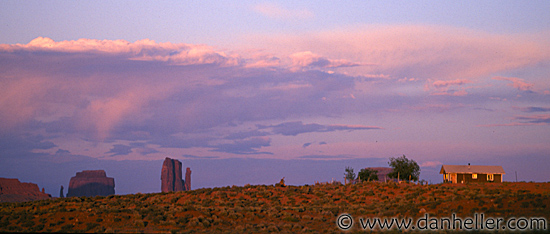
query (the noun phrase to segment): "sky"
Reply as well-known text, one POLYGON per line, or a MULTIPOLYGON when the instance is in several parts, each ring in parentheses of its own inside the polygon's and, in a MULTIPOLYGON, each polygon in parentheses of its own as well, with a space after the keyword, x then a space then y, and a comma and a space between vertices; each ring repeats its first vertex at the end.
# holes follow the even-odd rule
POLYGON ((507 181, 527 181, 550 182, 550 34, 550 1, 154 1, 0 1, 0 165, 0 176, 35 183, 54 196, 58 196, 60 186, 68 187, 69 179, 79 171, 101 169, 115 179, 117 194, 160 192, 160 170, 165 157, 177 159, 192 170, 192 188, 255 184, 274 184, 284 177, 288 184, 300 185, 334 180, 343 181, 344 167, 351 166, 356 172, 365 167, 387 166, 390 158, 404 155, 421 165, 420 179, 435 183, 443 181, 439 171, 442 164, 502 165, 507 181))

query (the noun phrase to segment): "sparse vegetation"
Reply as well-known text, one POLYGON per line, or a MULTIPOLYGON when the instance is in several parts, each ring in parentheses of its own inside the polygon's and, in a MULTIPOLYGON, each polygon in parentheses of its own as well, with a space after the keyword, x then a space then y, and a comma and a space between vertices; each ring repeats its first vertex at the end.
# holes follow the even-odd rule
POLYGON ((147 232, 181 233, 190 232, 224 233, 235 232, 285 232, 290 233, 306 231, 317 232, 334 232, 338 230, 334 222, 339 214, 348 213, 356 217, 421 217, 425 211, 434 216, 448 216, 454 213, 462 217, 472 216, 476 212, 484 212, 487 217, 543 217, 550 218, 550 210, 544 209, 550 205, 550 183, 510 183, 418 185, 411 183, 385 183, 372 182, 344 185, 337 183, 320 183, 315 185, 295 186, 281 186, 253 185, 198 189, 193 191, 86 198, 61 198, 53 200, 18 203, 0 203, 0 232, 147 232))
POLYGON ((399 180, 414 181, 418 181, 420 173, 420 168, 418 164, 414 160, 406 158, 403 154, 402 157, 394 158, 392 157, 388 163, 392 168, 392 172, 387 175, 391 178, 398 178, 399 180))
POLYGON ((345 172, 344 177, 345 181, 351 181, 355 180, 356 174, 354 173, 354 169, 350 167, 346 167, 345 170, 345 172))
POLYGON ((358 177, 360 181, 376 181, 379 179, 377 174, 378 172, 378 171, 373 169, 367 168, 362 168, 358 174, 358 177))

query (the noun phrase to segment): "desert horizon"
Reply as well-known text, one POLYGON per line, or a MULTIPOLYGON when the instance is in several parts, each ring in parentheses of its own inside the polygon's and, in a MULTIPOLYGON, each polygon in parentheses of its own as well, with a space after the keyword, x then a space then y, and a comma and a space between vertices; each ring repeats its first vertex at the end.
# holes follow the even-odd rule
POLYGON ((547 184, 550 179, 550 46, 550 2, 505 0, 469 1, 275 1, 174 1, 152 2, 141 0, 99 1, 0 1, 0 167, 5 199, 29 200, 70 195, 76 197, 21 203, 2 203, 1 231, 178 232, 191 224, 190 230, 226 232, 213 227, 213 222, 243 232, 323 232, 320 228, 336 232, 350 224, 367 225, 360 216, 375 211, 377 215, 417 216, 419 210, 445 218, 453 214, 437 211, 452 208, 465 220, 477 214, 505 215, 507 219, 524 214, 548 216, 536 207, 547 204, 547 184), (399 177, 397 185, 368 183, 375 176, 369 168, 391 167, 391 160, 404 155, 415 164, 399 171, 381 170, 385 179, 399 177), (368 192, 380 186, 393 193, 378 206, 361 202, 359 197, 381 198, 368 192), (480 212, 461 202, 461 210, 452 203, 463 196, 479 198, 480 212), (171 198, 177 204, 165 204, 168 213, 140 206, 171 198), (234 224, 239 218, 266 221, 266 226, 234 224), (308 208, 297 200, 320 204, 310 215, 296 210, 308 208), (279 204, 264 197, 264 189, 276 195, 288 203, 279 204), (202 196, 221 190, 225 197, 204 202, 202 196), (304 186, 325 191, 330 197, 315 196, 304 186), (85 217, 79 203, 94 211, 95 218, 85 217), (434 201, 410 197, 409 193, 431 196, 434 201), (266 205, 281 208, 265 215, 266 205), (488 204, 510 198, 515 204, 502 203, 488 204), (125 211, 116 216, 109 205, 125 211), (283 178, 285 187, 274 186, 283 178), (106 226, 105 219, 119 220, 106 226), (198 204, 182 204, 188 198, 198 204), (348 185, 367 178, 367 183, 348 185), (415 185, 398 183, 410 179, 415 185), (239 194, 246 188, 256 192, 239 194), (332 206, 344 201, 342 209, 332 206), (326 182, 343 183, 331 187, 326 182), (111 199, 129 202, 121 205, 111 199), (344 190, 353 197, 341 196, 344 190), (446 185, 445 181, 464 185, 446 185), (255 199, 253 207, 247 199, 255 199))

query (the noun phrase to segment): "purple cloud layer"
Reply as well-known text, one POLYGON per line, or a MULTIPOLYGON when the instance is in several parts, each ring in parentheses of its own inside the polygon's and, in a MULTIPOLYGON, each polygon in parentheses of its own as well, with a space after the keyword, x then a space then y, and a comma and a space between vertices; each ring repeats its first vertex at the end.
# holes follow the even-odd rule
MULTIPOLYGON (((75 41, 56 41, 40 37, 27 44, 0 45, 0 127, 2 144, 0 148, 5 155, 28 154, 54 155, 59 151, 99 158, 128 159, 158 159, 167 154, 227 157, 242 155, 257 155, 279 157, 291 148, 307 150, 288 157, 298 158, 324 154, 360 157, 361 153, 351 152, 365 146, 347 135, 362 138, 392 134, 401 127, 388 119, 395 118, 409 126, 422 126, 435 129, 429 120, 434 114, 457 113, 465 117, 491 109, 496 117, 468 118, 470 129, 478 126, 549 125, 548 115, 525 115, 517 112, 545 112, 550 95, 548 81, 506 73, 550 62, 549 55, 535 51, 543 47, 535 41, 505 40, 502 36, 482 34, 474 36, 460 30, 450 34, 466 36, 463 40, 442 36, 436 32, 449 32, 449 29, 434 27, 396 27, 391 30, 344 32, 351 37, 333 36, 321 33, 311 36, 318 39, 313 43, 308 39, 289 37, 284 40, 281 51, 277 53, 264 52, 256 54, 245 52, 220 50, 204 45, 161 43, 148 40, 137 41, 80 39, 75 41), (282 54, 289 46, 284 43, 294 43, 299 50, 282 54), (434 36, 431 40, 416 36, 415 31, 434 36), (288 145, 286 138, 300 138, 299 143, 288 145), (488 56, 497 52, 503 54, 502 59, 488 56), (350 38, 364 38, 362 43, 350 41, 350 38), (489 64, 480 63, 478 59, 487 59, 489 64), (332 140, 336 134, 344 141, 332 140), (517 46, 516 50, 510 50, 510 46, 517 46), (302 142, 323 142, 318 144, 302 142)), ((413 134, 403 131, 395 135, 396 139, 413 134)))
POLYGON ((358 130, 381 129, 380 127, 368 126, 362 126, 340 125, 331 125, 309 124, 303 124, 300 120, 295 122, 288 122, 275 125, 266 126, 258 125, 259 129, 271 128, 273 133, 288 136, 295 136, 299 134, 305 133, 326 132, 338 131, 349 130, 347 131, 358 130))

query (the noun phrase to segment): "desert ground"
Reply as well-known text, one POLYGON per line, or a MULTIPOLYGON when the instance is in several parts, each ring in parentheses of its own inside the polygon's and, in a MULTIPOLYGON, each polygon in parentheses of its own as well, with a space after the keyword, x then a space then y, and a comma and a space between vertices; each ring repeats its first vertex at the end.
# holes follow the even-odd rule
MULTIPOLYGON (((550 183, 537 183, 521 182, 517 183, 451 184, 420 185, 412 183, 393 183, 366 182, 357 184, 319 183, 313 185, 293 186, 277 184, 273 185, 253 185, 206 188, 182 192, 122 195, 113 195, 105 197, 77 197, 15 203, 0 203, 0 232, 85 232, 89 233, 106 232, 157 233, 231 233, 235 232, 246 233, 269 232, 291 233, 302 232, 325 233, 339 233, 343 231, 335 224, 339 215, 345 213, 354 217, 371 218, 379 217, 420 218, 427 214, 431 217, 449 217, 454 214, 459 217, 471 217, 475 214, 483 214, 487 217, 537 217, 550 218, 550 183)), ((363 232, 361 225, 357 224, 346 232, 363 232)), ((401 230, 392 229, 393 233, 401 230)))

